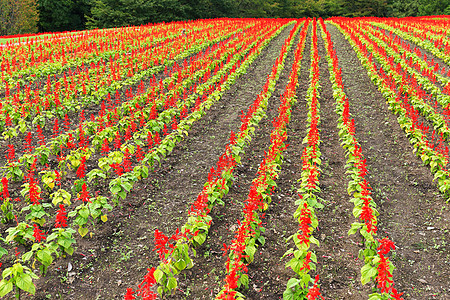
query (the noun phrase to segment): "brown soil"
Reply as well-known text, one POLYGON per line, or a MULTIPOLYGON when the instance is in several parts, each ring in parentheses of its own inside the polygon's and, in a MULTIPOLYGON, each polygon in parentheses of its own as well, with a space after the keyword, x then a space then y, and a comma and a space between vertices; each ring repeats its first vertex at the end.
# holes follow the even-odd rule
MULTIPOLYGON (((236 132, 240 124, 241 110, 245 111, 260 92, 285 39, 289 34, 290 26, 271 42, 249 69, 211 110, 193 127, 189 134, 148 178, 138 183, 123 203, 108 214, 108 223, 96 225, 93 236, 77 240, 77 249, 72 257, 60 258, 50 267, 47 275, 38 280, 36 296, 22 299, 122 299, 128 287, 135 289, 150 266, 157 266, 159 259, 154 251, 153 231, 157 228, 169 236, 186 221, 188 208, 202 188, 210 168, 214 166, 222 153, 232 130, 236 132)), ((371 82, 351 46, 334 26, 328 25, 338 55, 346 92, 350 102, 350 112, 356 120, 356 134, 368 163, 368 177, 379 212, 379 239, 389 235, 398 248, 390 255, 395 266, 394 279, 398 290, 404 292, 404 299, 450 299, 450 253, 448 246, 450 223, 448 205, 439 193, 428 168, 422 165, 376 87, 371 82)), ((348 236, 347 232, 355 219, 352 214, 353 205, 347 193, 347 179, 344 166, 346 159, 338 137, 337 121, 323 42, 319 34, 320 76, 320 127, 322 160, 320 185, 324 208, 316 211, 320 224, 314 235, 320 242, 320 247, 314 247, 318 257, 317 270, 312 275, 319 274, 322 294, 325 299, 367 299, 374 284, 362 286, 360 280, 362 261, 357 259, 362 240, 359 235, 348 236)), ((296 274, 285 266, 288 258, 280 259, 293 244, 285 240, 297 231, 298 223, 293 217, 301 168, 302 141, 305 135, 307 107, 305 97, 309 82, 311 33, 308 33, 297 91, 298 101, 293 108, 283 166, 271 204, 263 221, 266 243, 258 249, 255 260, 249 267, 249 290, 240 290, 249 300, 262 299, 281 299, 287 280, 296 274)), ((272 120, 278 113, 279 98, 286 86, 293 59, 296 43, 286 58, 285 66, 267 107, 267 117, 262 120, 240 164, 235 171, 235 181, 224 201, 226 205, 215 207, 211 213, 213 221, 208 238, 198 250, 193 269, 183 271, 179 277, 177 292, 164 299, 212 299, 222 287, 225 274, 225 259, 221 250, 223 243, 229 243, 241 217, 242 205, 259 165, 270 142, 269 135, 273 127, 272 120)))
POLYGON ((450 266, 448 262, 450 254, 447 244, 449 238, 450 216, 445 200, 441 197, 428 168, 414 155, 412 147, 398 124, 394 115, 389 111, 384 99, 370 80, 365 69, 361 65, 350 45, 335 27, 328 25, 335 47, 340 50, 337 53, 341 68, 346 93, 350 100, 350 110, 356 122, 356 133, 367 161, 369 173, 369 181, 373 189, 373 196, 379 207, 379 237, 389 236, 394 242, 397 248, 391 255, 394 265, 398 268, 393 274, 398 290, 405 292, 405 299, 448 299, 450 295, 450 266))

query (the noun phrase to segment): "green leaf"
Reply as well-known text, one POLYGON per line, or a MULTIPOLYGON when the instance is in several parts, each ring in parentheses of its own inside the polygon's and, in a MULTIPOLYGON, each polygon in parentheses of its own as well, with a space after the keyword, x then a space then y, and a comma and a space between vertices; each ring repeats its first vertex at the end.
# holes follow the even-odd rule
POLYGON ((300 270, 302 266, 302 261, 294 257, 288 262, 287 266, 292 268, 292 270, 298 274, 299 274, 300 270))
POLYGON ((0 257, 1 259, 4 255, 8 254, 8 251, 5 249, 1 247, 0 248, 0 257))
POLYGON ((368 284, 366 283, 370 282, 371 278, 377 275, 377 269, 369 264, 367 264, 363 266, 361 270, 361 281, 363 285, 368 284))
POLYGON ((287 288, 283 293, 283 300, 296 300, 298 299, 295 299, 295 295, 293 290, 289 288, 287 288))
POLYGON ((13 290, 13 286, 12 282, 8 281, 7 281, 3 279, 3 280, 0 281, 0 297, 4 297, 6 295, 13 290))
POLYGON ((128 182, 123 182, 121 185, 126 191, 130 191, 132 188, 133 187, 132 184, 131 184, 128 182))
POLYGON ((80 227, 78 228, 78 232, 82 238, 83 237, 89 232, 89 229, 84 227, 80 227))
POLYGON ((196 236, 194 236, 194 241, 198 243, 199 245, 203 244, 206 239, 206 235, 205 233, 201 233, 196 236))
POLYGON ((34 252, 33 251, 29 251, 25 253, 24 253, 22 257, 22 259, 24 262, 27 261, 33 256, 34 252))
POLYGON ((290 289, 291 289, 297 285, 299 284, 300 280, 296 278, 290 278, 287 284, 287 288, 290 289))
POLYGON ((161 270, 157 269, 154 272, 154 276, 155 280, 159 283, 161 283, 161 281, 160 281, 164 275, 164 274, 161 270))
POLYGON ((114 194, 118 194, 122 189, 123 188, 119 185, 115 185, 116 186, 112 186, 110 189, 111 193, 114 194))
POLYGON ((180 271, 185 269, 186 268, 186 264, 185 260, 181 259, 179 260, 178 261, 174 263, 174 265, 179 271, 180 269, 180 271))
POLYGON ((349 235, 355 234, 358 230, 359 229, 361 228, 363 224, 361 223, 356 222, 351 224, 351 228, 348 232, 348 236, 349 235))
POLYGON ((41 250, 37 252, 37 257, 40 262, 45 265, 48 266, 52 263, 53 259, 49 251, 47 250, 41 250))
POLYGON ((73 255, 74 251, 74 248, 70 247, 68 248, 66 248, 64 249, 67 254, 72 255, 73 255))
POLYGON ((118 194, 122 199, 123 201, 125 199, 127 194, 125 190, 121 190, 118 194))
POLYGON ((170 277, 172 278, 169 278, 167 285, 167 287, 169 290, 173 290, 176 289, 177 285, 177 282, 175 278, 174 277, 170 277))
POLYGON ((17 287, 29 293, 34 295, 36 290, 34 284, 32 283, 32 279, 30 275, 26 274, 23 274, 16 277, 16 282, 14 283, 18 286, 17 287))
POLYGON ((247 289, 248 288, 249 280, 249 279, 247 274, 242 274, 239 279, 240 284, 244 285, 247 289))
POLYGON ((79 210, 79 214, 82 218, 87 219, 89 216, 89 209, 86 207, 84 207, 79 210))

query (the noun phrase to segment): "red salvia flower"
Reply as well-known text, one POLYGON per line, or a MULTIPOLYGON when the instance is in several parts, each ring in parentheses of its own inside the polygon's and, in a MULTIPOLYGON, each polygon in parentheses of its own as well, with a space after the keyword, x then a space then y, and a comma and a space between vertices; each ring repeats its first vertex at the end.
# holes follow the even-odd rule
POLYGON ((388 238, 384 238, 380 240, 378 238, 378 240, 380 244, 377 250, 379 254, 385 255, 389 253, 391 249, 394 250, 395 250, 395 246, 393 242, 388 238))
POLYGON ((178 124, 176 119, 174 116, 172 126, 172 130, 177 130, 178 126, 178 124))
POLYGON ((101 148, 101 152, 102 156, 106 156, 109 153, 110 149, 109 144, 107 139, 105 138, 101 148))
POLYGON ((57 212, 55 224, 55 228, 67 227, 67 213, 65 209, 63 204, 59 204, 59 210, 57 210, 57 212))
POLYGON ((80 122, 79 129, 79 147, 82 148, 86 146, 86 140, 85 133, 83 129, 82 125, 80 122))
POLYGON ((110 165, 111 169, 112 167, 117 176, 121 176, 123 173, 123 169, 121 165, 121 164, 117 163, 114 163, 110 165))
POLYGON ((125 132, 124 140, 127 141, 131 139, 131 133, 132 129, 131 131, 131 126, 128 126, 125 132))
POLYGON ((86 161, 86 157, 84 155, 81 160, 81 162, 76 172, 77 175, 80 179, 85 177, 86 165, 85 166, 86 161))
POLYGON ((364 206, 363 204, 362 211, 360 217, 361 220, 364 221, 367 226, 367 231, 368 233, 372 232, 375 233, 376 228, 373 223, 375 217, 373 214, 373 209, 368 205, 368 201, 366 200, 364 206))
POLYGON ((56 137, 59 133, 59 127, 58 120, 59 119, 55 118, 53 128, 53 136, 51 137, 56 137))
POLYGON ((146 300, 152 300, 157 299, 157 295, 155 292, 151 291, 151 287, 152 288, 156 282, 156 281, 154 277, 155 268, 154 267, 151 269, 147 269, 148 271, 144 278, 143 282, 139 285, 138 295, 142 297, 146 300))
POLYGON ((390 272, 389 267, 388 259, 382 254, 380 254, 380 261, 379 261, 377 269, 378 273, 376 280, 378 282, 377 287, 380 288, 382 293, 387 292, 389 292, 391 284, 393 283, 392 277, 392 273, 390 272))
POLYGON ((1 181, 3 188, 3 192, 2 190, 3 196, 3 198, 6 199, 10 197, 8 187, 8 179, 5 177, 4 176, 1 180, 1 181))
POLYGON ((238 279, 236 275, 236 269, 233 269, 231 273, 225 278, 226 284, 227 285, 229 289, 233 289, 237 288, 237 281, 238 279))
MULTIPOLYGON (((320 290, 318 286, 319 275, 317 275, 315 279, 313 287, 309 289, 308 293, 306 296, 307 299, 310 300, 314 300, 318 298, 321 295, 320 290)), ((324 298, 322 297, 321 297, 322 299, 324 298)))
POLYGON ((142 148, 141 149, 140 145, 137 145, 136 149, 136 153, 135 153, 137 161, 139 162, 143 160, 144 156, 144 154, 142 148))
POLYGON ((150 149, 153 145, 153 137, 151 132, 149 131, 147 134, 147 144, 150 149))
POLYGON ((309 242, 310 234, 310 226, 312 222, 311 217, 311 212, 308 208, 308 205, 305 201, 304 206, 305 207, 301 209, 301 213, 299 219, 299 223, 300 229, 298 230, 302 233, 297 236, 300 241, 301 244, 305 243, 306 244, 310 243, 309 242))
POLYGON ((166 250, 166 245, 168 241, 168 237, 163 234, 162 232, 157 229, 155 229, 155 249, 159 255, 161 260, 164 261, 165 261, 165 254, 169 253, 168 252, 167 248, 166 250))
POLYGON ((39 205, 40 196, 40 192, 38 186, 36 182, 33 178, 30 178, 29 187, 29 197, 32 204, 33 205, 39 205))
POLYGON ((116 136, 114 140, 114 148, 116 149, 120 149, 121 145, 121 138, 119 130, 116 134, 116 136))
POLYGON ((80 117, 80 123, 84 122, 86 119, 85 118, 84 111, 83 109, 80 113, 79 119, 80 117))
POLYGON ((10 117, 8 112, 5 118, 5 125, 8 126, 12 126, 12 122, 10 117))
POLYGON ((80 194, 79 199, 83 201, 83 202, 87 202, 91 203, 89 195, 89 190, 88 192, 87 187, 85 183, 83 183, 82 188, 82 190, 80 194))
POLYGON ((45 135, 44 137, 43 132, 41 127, 38 123, 37 125, 38 138, 39 144, 40 146, 45 145, 45 135))
POLYGON ((64 127, 65 131, 68 131, 70 128, 70 122, 69 118, 67 114, 65 114, 64 121, 64 127))
POLYGON ((154 138, 154 143, 155 145, 159 145, 161 142, 160 136, 158 131, 157 133, 156 131, 154 138))
POLYGON ((28 132, 25 138, 25 142, 24 146, 26 154, 27 153, 31 153, 33 151, 32 140, 32 133, 30 132, 28 132))
POLYGON ((12 144, 8 144, 7 146, 8 150, 7 148, 6 158, 8 161, 12 161, 15 160, 15 150, 13 145, 12 144))
POLYGON ((391 296, 396 300, 405 300, 402 298, 400 297, 405 293, 401 292, 403 293, 398 293, 398 291, 393 287, 392 286, 391 292, 392 292, 391 296))
POLYGON ((310 251, 308 251, 306 256, 303 262, 303 264, 301 268, 300 267, 300 271, 305 270, 310 270, 311 256, 312 252, 310 251))
POLYGON ((122 166, 124 170, 124 172, 129 172, 131 171, 131 167, 132 163, 131 164, 130 158, 131 154, 130 154, 128 149, 126 149, 124 154, 124 158, 122 164, 122 166))
POLYGON ((127 288, 127 292, 124 297, 124 300, 133 300, 136 298, 133 295, 134 293, 132 289, 131 288, 127 288))
POLYGON ((34 227, 33 236, 35 239, 35 241, 39 243, 41 240, 45 240, 46 238, 43 233, 39 228, 36 223, 35 225, 34 223, 34 227))

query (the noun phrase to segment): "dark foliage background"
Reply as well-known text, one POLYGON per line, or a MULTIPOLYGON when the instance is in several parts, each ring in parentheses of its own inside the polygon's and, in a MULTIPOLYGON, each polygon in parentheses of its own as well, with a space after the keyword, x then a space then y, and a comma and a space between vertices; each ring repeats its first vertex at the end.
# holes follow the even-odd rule
MULTIPOLYGON (((40 32, 63 31, 115 27, 153 23, 206 18, 228 17, 239 18, 248 17, 287 18, 344 16, 349 17, 369 16, 384 17, 400 17, 450 14, 450 0, 0 0, 0 25, 0 33, 7 34, 34 32, 40 32), (30 30, 30 26, 9 25, 14 23, 8 20, 8 16, 13 15, 16 21, 22 15, 28 16, 32 14, 36 20, 30 30), (21 14, 20 10, 27 10, 21 14), (18 11, 13 12, 12 7, 18 11), (30 9, 35 10, 30 14, 30 9), (6 30, 7 25, 11 27, 6 30)), ((22 19, 30 19, 26 17, 22 19)))

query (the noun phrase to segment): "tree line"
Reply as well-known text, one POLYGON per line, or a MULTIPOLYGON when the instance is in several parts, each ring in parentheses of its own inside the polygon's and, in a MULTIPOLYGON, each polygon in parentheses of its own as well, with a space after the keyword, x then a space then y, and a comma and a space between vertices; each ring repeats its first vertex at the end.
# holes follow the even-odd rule
POLYGON ((238 18, 248 17, 263 18, 286 18, 319 17, 325 18, 333 16, 359 17, 364 16, 389 17, 399 17, 450 14, 450 0, 0 0, 0 36, 27 33, 65 31, 126 26, 130 25, 209 18, 229 17, 238 18))

